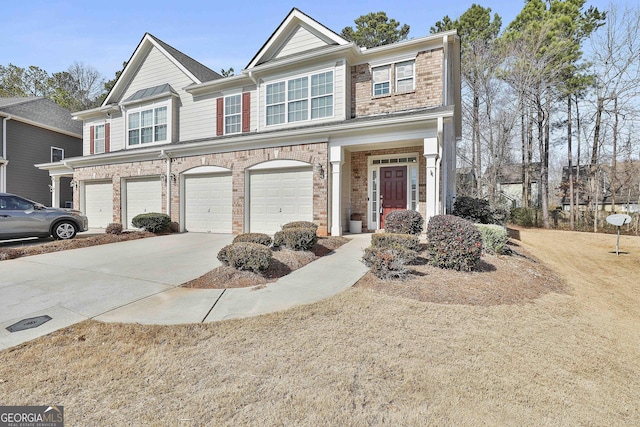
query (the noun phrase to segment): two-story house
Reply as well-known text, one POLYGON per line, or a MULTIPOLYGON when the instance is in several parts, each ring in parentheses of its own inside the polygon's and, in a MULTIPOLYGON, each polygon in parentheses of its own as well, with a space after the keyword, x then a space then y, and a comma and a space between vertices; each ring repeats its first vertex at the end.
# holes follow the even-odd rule
POLYGON ((71 207, 73 195, 70 185, 71 178, 51 179, 45 170, 37 169, 33 164, 59 162, 68 157, 76 157, 82 155, 82 124, 72 120, 70 112, 52 101, 43 97, 17 97, 15 98, 0 98, 0 192, 14 193, 46 205, 54 204, 71 207))
POLYGON ((282 224, 299 219, 317 222, 319 234, 340 235, 347 230, 350 213, 362 214, 365 230, 381 229, 388 211, 413 208, 427 217, 450 210, 455 194, 455 145, 461 134, 460 67, 459 37, 452 31, 370 49, 361 48, 294 8, 239 74, 225 78, 150 34, 145 34, 109 95, 100 107, 74 114, 84 122, 84 155, 65 162, 40 166, 54 175, 73 175, 77 207, 86 213, 92 227, 118 222, 130 227, 132 217, 143 212, 165 212, 186 231, 230 233, 253 232, 275 233, 282 224))

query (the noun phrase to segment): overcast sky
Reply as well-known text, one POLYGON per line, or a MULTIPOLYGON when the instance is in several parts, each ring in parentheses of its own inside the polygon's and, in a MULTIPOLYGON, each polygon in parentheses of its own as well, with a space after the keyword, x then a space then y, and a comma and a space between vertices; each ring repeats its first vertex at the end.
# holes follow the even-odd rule
MULTIPOLYGON (((129 58, 146 31, 214 70, 233 67, 237 73, 244 68, 294 6, 339 34, 344 26, 353 26, 354 19, 370 12, 385 11, 389 17, 411 26, 409 37, 420 37, 428 34, 431 26, 446 14, 455 19, 473 4, 471 0, 398 0, 302 1, 294 2, 278 0, 255 2, 175 0, 116 0, 100 1, 54 0, 13 0, 2 2, 0 17, 0 64, 5 65, 10 63, 22 67, 36 65, 50 73, 66 70, 75 61, 93 66, 109 80, 129 58)), ((477 4, 490 8, 501 16, 505 26, 514 19, 525 1, 476 0, 477 4)), ((587 0, 587 4, 606 10, 610 0, 587 0)))

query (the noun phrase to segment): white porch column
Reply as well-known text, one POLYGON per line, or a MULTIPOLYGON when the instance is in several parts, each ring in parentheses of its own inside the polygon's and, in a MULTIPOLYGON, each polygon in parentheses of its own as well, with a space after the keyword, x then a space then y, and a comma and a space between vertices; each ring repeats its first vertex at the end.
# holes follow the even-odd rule
POLYGON ((54 207, 60 207, 60 176, 54 175, 55 176, 50 176, 51 180, 51 184, 50 188, 51 194, 51 206, 54 207))
POLYGON ((438 185, 439 181, 439 146, 437 137, 424 139, 424 156, 426 160, 426 208, 425 227, 431 217, 440 213, 440 194, 438 185))
POLYGON ((344 162, 344 155, 342 147, 330 147, 329 156, 331 167, 331 180, 330 184, 331 194, 330 193, 331 213, 331 236, 342 236, 342 197, 341 193, 342 185, 342 166, 344 162))

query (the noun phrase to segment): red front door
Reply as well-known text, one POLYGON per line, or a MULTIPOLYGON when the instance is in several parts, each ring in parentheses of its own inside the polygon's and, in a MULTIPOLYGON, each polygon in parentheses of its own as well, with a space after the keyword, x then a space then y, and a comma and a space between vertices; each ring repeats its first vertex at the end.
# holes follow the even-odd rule
POLYGON ((382 208, 382 213, 380 217, 380 228, 384 228, 384 220, 387 214, 395 210, 403 210, 407 209, 407 170, 406 166, 398 166, 396 167, 384 167, 380 169, 381 187, 380 205, 382 208))

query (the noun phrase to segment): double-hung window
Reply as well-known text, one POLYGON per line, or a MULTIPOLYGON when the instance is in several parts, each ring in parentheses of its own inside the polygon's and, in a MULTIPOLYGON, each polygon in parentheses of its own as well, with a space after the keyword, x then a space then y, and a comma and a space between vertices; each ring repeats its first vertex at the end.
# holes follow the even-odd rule
POLYGON ((373 68, 372 72, 373 86, 373 95, 378 96, 389 95, 391 82, 390 73, 391 68, 387 65, 388 66, 377 67, 373 68))
POLYGON ((128 114, 128 145, 132 146, 136 145, 167 141, 167 128, 168 124, 167 113, 167 106, 162 106, 153 108, 144 108, 128 114))
POLYGON ((242 96, 240 94, 236 95, 228 96, 224 98, 224 118, 225 134, 240 133, 242 124, 242 96))
POLYGON ((324 118, 333 116, 333 71, 319 73, 295 78, 266 85, 266 126, 324 118))
POLYGON ((99 125, 94 126, 94 153, 98 154, 99 153, 105 153, 105 124, 99 125))
POLYGON ((415 61, 406 61, 395 65, 395 77, 396 91, 397 93, 413 91, 415 87, 414 86, 414 69, 415 61))

